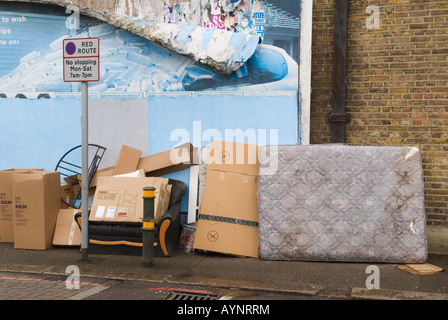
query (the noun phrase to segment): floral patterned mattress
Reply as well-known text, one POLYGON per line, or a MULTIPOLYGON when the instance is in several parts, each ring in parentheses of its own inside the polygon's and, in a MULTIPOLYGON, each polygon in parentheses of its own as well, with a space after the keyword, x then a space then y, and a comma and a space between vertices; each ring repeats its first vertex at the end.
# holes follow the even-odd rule
POLYGON ((411 147, 399 147, 327 145, 310 145, 308 146, 266 146, 260 148, 260 165, 258 189, 259 213, 259 242, 260 258, 268 260, 338 261, 357 262, 419 263, 425 262, 427 258, 426 221, 425 211, 422 167, 419 149, 411 147))

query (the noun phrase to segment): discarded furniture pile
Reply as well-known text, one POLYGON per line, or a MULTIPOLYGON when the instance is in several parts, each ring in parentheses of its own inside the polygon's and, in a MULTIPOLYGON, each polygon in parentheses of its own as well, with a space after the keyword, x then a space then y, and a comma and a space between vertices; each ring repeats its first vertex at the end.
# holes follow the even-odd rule
POLYGON ((154 205, 155 223, 154 251, 156 256, 171 256, 177 249, 181 228, 181 201, 187 190, 186 184, 181 181, 160 176, 188 168, 192 164, 191 157, 194 150, 190 143, 177 148, 141 158, 141 151, 126 145, 122 146, 115 165, 101 169, 89 170, 89 199, 80 199, 82 176, 74 169, 82 167, 66 160, 57 166, 58 171, 45 171, 41 169, 12 169, 0 171, 1 216, 0 225, 0 241, 14 243, 14 248, 21 249, 48 250, 54 246, 72 246, 77 247, 81 246, 82 224, 81 203, 87 201, 89 214, 89 252, 111 253, 142 254, 142 236, 143 188, 150 186, 156 188, 154 205))
MULTIPOLYGON (((419 149, 411 147, 320 145, 261 146, 236 142, 214 141, 199 151, 188 143, 177 148, 142 158, 141 151, 123 144, 115 166, 96 170, 90 182, 89 194, 93 198, 89 210, 89 251, 101 253, 142 254, 142 189, 147 186, 156 187, 155 214, 156 234, 154 242, 155 256, 170 256, 178 250, 185 252, 215 252, 234 256, 278 260, 369 262, 402 263, 423 263, 427 258, 426 221, 421 157, 419 149), (162 177, 169 173, 194 167, 198 170, 198 191, 193 184, 188 189, 184 182, 162 177), (196 195, 195 222, 182 222, 180 208, 186 192, 196 195)), ((16 248, 46 250, 54 245, 77 246, 81 244, 81 216, 79 207, 72 206, 79 192, 79 177, 61 177, 60 172, 35 169, 13 169, 0 171, 0 242, 13 242, 16 248)))

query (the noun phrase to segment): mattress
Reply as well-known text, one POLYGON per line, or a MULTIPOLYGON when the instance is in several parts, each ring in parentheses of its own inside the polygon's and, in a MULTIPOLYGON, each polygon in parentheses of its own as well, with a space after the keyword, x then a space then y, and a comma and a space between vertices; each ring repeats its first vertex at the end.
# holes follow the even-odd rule
POLYGON ((266 146, 260 148, 260 166, 258 188, 259 224, 259 252, 262 259, 273 260, 334 261, 402 263, 421 263, 427 260, 426 223, 421 155, 419 149, 411 147, 358 146, 334 145, 310 145, 308 146, 266 146))

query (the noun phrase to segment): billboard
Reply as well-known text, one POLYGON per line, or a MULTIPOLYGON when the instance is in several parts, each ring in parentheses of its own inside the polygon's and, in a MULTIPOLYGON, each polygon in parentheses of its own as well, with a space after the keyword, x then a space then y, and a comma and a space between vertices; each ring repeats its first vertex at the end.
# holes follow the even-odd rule
MULTIPOLYGON (((244 65, 229 75, 218 72, 200 63, 132 33, 96 19, 79 14, 79 20, 74 20, 73 11, 57 6, 12 2, 1 2, 0 13, 0 93, 2 97, 25 97, 30 98, 47 97, 66 97, 80 91, 79 84, 63 82, 63 66, 62 47, 64 39, 98 37, 101 44, 100 67, 100 82, 90 85, 89 92, 98 93, 100 97, 114 95, 131 96, 137 94, 190 91, 298 91, 298 63, 283 49, 275 46, 263 44, 257 45, 257 50, 244 65)), ((238 33, 250 32, 264 37, 263 15, 259 12, 253 16, 241 15, 237 24, 226 23, 238 33)), ((212 20, 202 26, 206 29, 213 30, 226 27, 215 21, 228 22, 229 16, 224 20, 212 20)), ((166 17, 171 23, 182 22, 178 15, 173 15, 173 8, 168 9, 166 17)), ((202 42, 211 41, 212 33, 204 32, 202 42)))
MULTIPOLYGON (((256 49, 243 66, 230 74, 221 73, 200 62, 171 50, 164 46, 104 21, 83 15, 65 7, 25 1, 0 1, 0 110, 2 114, 0 121, 0 153, 8 156, 0 158, 0 168, 21 167, 37 167, 52 170, 63 153, 80 143, 81 133, 79 111, 80 84, 76 82, 65 82, 63 78, 63 42, 68 39, 83 38, 98 38, 100 51, 99 81, 89 83, 89 142, 105 146, 108 150, 101 166, 113 165, 123 143, 142 150, 142 155, 149 155, 166 150, 181 142, 187 136, 195 147, 201 148, 209 143, 211 132, 225 139, 227 132, 256 133, 257 142, 288 144, 304 143, 308 140, 308 111, 303 78, 310 72, 303 72, 303 55, 311 52, 300 44, 308 37, 302 37, 301 20, 302 7, 311 5, 298 0, 261 0, 264 12, 258 11, 246 20, 241 12, 237 15, 223 14, 218 18, 219 12, 210 7, 210 20, 201 23, 202 32, 199 47, 211 45, 215 32, 224 27, 235 32, 226 40, 230 43, 241 41, 242 37, 260 36, 261 44, 257 38, 256 49), (180 138, 172 133, 180 131, 185 134, 180 138)), ((162 18, 167 25, 188 23, 192 17, 183 16, 185 1, 170 1, 162 18)), ((212 0, 206 2, 217 4, 224 10, 226 4, 241 5, 250 1, 212 0)), ((189 171, 185 170, 171 176, 189 184, 189 171)), ((245 50, 227 53, 246 56, 245 50)), ((141 2, 114 0, 120 4, 141 2)), ((169 2, 148 0, 145 4, 169 2)), ((123 15, 123 26, 128 19, 123 15)), ((306 10, 310 19, 312 10, 306 10)), ((124 6, 116 9, 126 11, 124 6)), ((97 5, 101 2, 87 2, 97 5)))

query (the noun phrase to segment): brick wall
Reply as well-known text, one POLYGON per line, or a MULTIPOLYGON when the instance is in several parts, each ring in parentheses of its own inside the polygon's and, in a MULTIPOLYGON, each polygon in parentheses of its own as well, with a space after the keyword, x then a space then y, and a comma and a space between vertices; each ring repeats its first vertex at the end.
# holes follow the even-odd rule
MULTIPOLYGON (((414 0, 382 0, 366 1, 349 1, 347 82, 347 111, 351 116, 351 121, 347 124, 346 143, 353 145, 402 145, 418 147, 422 152, 425 183, 425 201, 428 225, 448 227, 448 1, 414 0), (367 29, 366 20, 370 14, 365 12, 369 5, 377 5, 380 10, 380 29, 367 29)), ((331 111, 332 99, 334 0, 314 0, 313 19, 313 42, 311 120, 311 143, 329 143, 331 132, 327 114, 331 111)))
POLYGON ((331 131, 327 116, 331 110, 332 100, 332 79, 334 54, 333 50, 334 16, 334 0, 314 0, 313 5, 312 55, 311 84, 312 87, 311 98, 310 140, 311 144, 330 143, 331 131))

